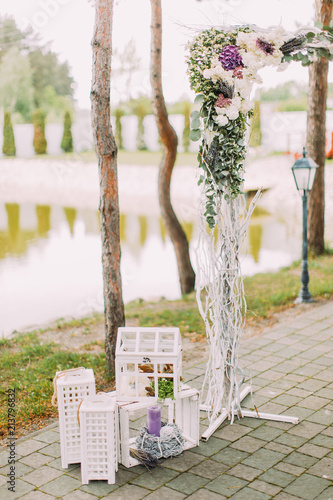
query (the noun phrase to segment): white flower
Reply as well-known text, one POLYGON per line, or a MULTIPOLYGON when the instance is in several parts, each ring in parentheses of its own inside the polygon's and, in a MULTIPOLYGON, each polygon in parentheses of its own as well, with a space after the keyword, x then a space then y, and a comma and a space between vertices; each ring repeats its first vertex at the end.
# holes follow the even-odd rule
POLYGON ((234 120, 238 118, 239 114, 239 110, 238 108, 234 106, 231 106, 226 110, 226 114, 230 120, 234 120))
POLYGON ((219 116, 214 116, 214 119, 217 124, 221 126, 225 126, 228 122, 229 121, 227 117, 228 116, 222 115, 217 115, 219 116))

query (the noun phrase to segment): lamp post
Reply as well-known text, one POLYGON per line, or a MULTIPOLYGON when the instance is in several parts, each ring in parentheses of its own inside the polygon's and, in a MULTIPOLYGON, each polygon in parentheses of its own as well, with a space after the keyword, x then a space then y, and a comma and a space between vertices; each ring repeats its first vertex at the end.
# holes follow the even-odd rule
POLYGON ((302 255, 302 268, 301 279, 302 287, 295 302, 296 303, 312 302, 312 297, 308 289, 309 278, 308 267, 308 256, 307 233, 307 200, 313 186, 316 170, 319 166, 312 159, 306 156, 305 146, 303 149, 303 156, 296 161, 292 168, 293 174, 297 189, 300 193, 302 197, 303 213, 303 232, 302 255))

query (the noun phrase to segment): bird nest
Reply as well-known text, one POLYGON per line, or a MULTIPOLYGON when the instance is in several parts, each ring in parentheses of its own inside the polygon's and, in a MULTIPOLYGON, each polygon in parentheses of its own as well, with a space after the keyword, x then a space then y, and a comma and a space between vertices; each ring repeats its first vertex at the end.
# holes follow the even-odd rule
POLYGON ((162 423, 161 432, 161 436, 159 437, 148 433, 147 427, 142 427, 136 441, 136 446, 138 450, 142 450, 156 459, 163 458, 167 458, 181 454, 183 450, 185 441, 178 427, 174 424, 168 424, 162 423))

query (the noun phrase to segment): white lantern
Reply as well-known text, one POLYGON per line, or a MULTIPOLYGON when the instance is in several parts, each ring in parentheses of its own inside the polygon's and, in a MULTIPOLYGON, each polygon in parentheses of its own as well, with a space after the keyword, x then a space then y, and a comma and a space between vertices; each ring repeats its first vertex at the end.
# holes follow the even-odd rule
POLYGON ((164 398, 166 389, 175 399, 181 388, 181 341, 179 328, 146 328, 124 327, 118 329, 116 349, 116 385, 117 401, 147 401, 151 403, 164 398))

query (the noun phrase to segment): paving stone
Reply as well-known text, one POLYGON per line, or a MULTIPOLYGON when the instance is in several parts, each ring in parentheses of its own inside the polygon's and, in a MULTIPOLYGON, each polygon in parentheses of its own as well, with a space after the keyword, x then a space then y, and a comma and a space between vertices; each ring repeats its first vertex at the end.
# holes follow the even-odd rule
POLYGON ((57 496, 63 496, 77 488, 81 487, 81 481, 79 481, 66 475, 63 475, 59 477, 44 485, 39 487, 40 490, 46 493, 57 496))
POLYGON ((315 476, 305 473, 284 489, 286 492, 298 496, 303 499, 308 500, 312 500, 315 498, 324 490, 330 485, 330 481, 326 479, 320 478, 316 478, 315 476))
POLYGON ((286 472, 298 477, 299 476, 306 470, 304 467, 302 467, 294 465, 284 462, 279 462, 281 463, 277 463, 274 468, 283 472, 286 472))
POLYGON ((329 486, 331 487, 326 488, 320 495, 316 497, 316 500, 332 500, 333 498, 333 486, 329 486))
POLYGON ((228 471, 228 474, 233 475, 239 478, 249 481, 251 481, 257 477, 262 473, 262 471, 242 464, 239 464, 234 467, 228 471))
POLYGON ((63 500, 97 500, 97 497, 95 496, 80 490, 76 490, 66 495, 61 499, 63 500))
POLYGON ((80 491, 83 491, 99 497, 103 497, 112 492, 115 490, 119 489, 118 485, 110 485, 105 481, 91 481, 88 485, 84 485, 80 487, 80 491))
POLYGON ((312 438, 311 440, 311 444, 314 444, 325 447, 333 448, 333 437, 328 436, 321 433, 312 438))
POLYGON ((206 456, 210 456, 218 452, 230 444, 230 442, 223 439, 220 439, 213 436, 211 436, 207 442, 201 441, 199 442, 199 446, 196 447, 192 449, 192 452, 200 454, 206 456))
POLYGON ((52 456, 47 455, 47 456, 50 460, 48 463, 48 465, 53 467, 59 470, 66 472, 70 471, 80 466, 78 465, 80 464, 69 464, 68 468, 67 469, 63 469, 61 463, 61 458, 58 458, 54 460, 52 456))
POLYGON ((315 464, 318 460, 317 458, 308 456, 303 454, 296 451, 294 451, 284 459, 284 462, 294 465, 306 468, 308 468, 315 464))
POLYGON ((310 396, 302 400, 298 403, 298 406, 315 410, 317 410, 328 404, 330 402, 328 399, 315 396, 310 396))
MULTIPOLYGON (((215 492, 210 491, 205 488, 203 488, 191 495, 186 497, 187 499, 194 500, 226 500, 226 498, 224 495, 213 493, 215 492)), ((157 498, 156 496, 156 500, 159 500, 158 496, 157 498)), ((167 500, 169 499, 164 499, 167 500)))
POLYGON ((300 375, 293 372, 294 373, 290 373, 286 375, 285 375, 284 379, 294 382, 298 382, 299 383, 304 381, 308 378, 307 377, 306 375, 300 375))
POLYGON ((30 454, 45 447, 45 443, 33 439, 29 439, 21 443, 16 446, 16 452, 18 455, 25 456, 30 454))
POLYGON ((6 484, 8 478, 2 475, 0 475, 0 487, 5 484, 6 484))
POLYGON ((319 380, 313 379, 309 379, 301 383, 297 386, 298 388, 308 390, 314 392, 318 391, 319 390, 327 385, 327 382, 319 380))
POLYGON ((149 490, 140 487, 135 485, 125 484, 109 494, 102 499, 107 500, 140 500, 148 494, 149 490))
POLYGON ((193 493, 207 484, 209 480, 200 476, 193 474, 189 472, 186 472, 173 479, 165 485, 182 493, 189 495, 193 493))
POLYGON ((243 461, 244 464, 253 467, 263 470, 267 470, 285 457, 283 454, 262 448, 257 451, 248 457, 243 461))
POLYGON ((268 426, 264 424, 251 432, 248 437, 263 439, 262 440, 268 441, 272 441, 273 440, 284 432, 283 430, 271 427, 268 426))
POLYGON ((231 497, 235 500, 270 500, 271 498, 272 497, 268 495, 259 491, 257 491, 249 487, 245 487, 239 491, 234 495, 231 497))
POLYGON ((190 469, 189 472, 199 475, 203 477, 211 480, 224 473, 229 467, 213 460, 208 459, 190 469))
POLYGON ((4 466, 7 465, 8 461, 8 452, 7 450, 0 452, 0 466, 4 466))
POLYGON ((277 443, 272 441, 273 442, 268 442, 264 449, 266 449, 279 452, 286 455, 292 452, 294 450, 291 447, 277 443))
POLYGON ((323 430, 321 434, 328 436, 333 437, 333 427, 327 427, 327 428, 323 430))
POLYGON ((251 431, 252 429, 244 425, 241 425, 236 423, 231 425, 229 424, 226 425, 215 432, 214 435, 215 436, 222 439, 233 442, 239 439, 251 431))
POLYGON ((18 478, 15 482, 15 492, 11 491, 8 491, 8 485, 7 483, 0 487, 0 499, 16 500, 16 499, 20 498, 35 488, 34 486, 18 478))
POLYGON ((69 471, 66 473, 68 476, 81 481, 81 468, 80 466, 76 468, 75 468, 70 471, 69 471))
POLYGON ((206 485, 206 489, 213 491, 216 493, 221 494, 228 498, 235 494, 237 491, 248 484, 247 482, 243 480, 227 474, 224 474, 210 482, 206 485))
POLYGON ((212 456, 211 459, 229 466, 231 467, 235 465, 245 459, 250 454, 228 447, 226 448, 220 452, 212 456))
POLYGON ((275 398, 274 398, 273 402, 279 404, 287 406, 293 406, 302 400, 300 399, 302 398, 288 394, 281 394, 281 395, 275 398))
POLYGON ((58 443, 54 443, 50 445, 45 447, 41 450, 43 454, 49 455, 50 456, 56 458, 60 457, 61 452, 60 451, 60 444, 58 443))
POLYGON ((274 381, 274 387, 283 389, 286 391, 291 389, 291 388, 296 386, 298 384, 294 381, 288 380, 287 378, 288 376, 283 379, 282 379, 274 381))
POLYGON ((270 386, 266 386, 266 387, 260 389, 254 393, 254 397, 256 397, 258 395, 270 398, 274 398, 285 392, 281 389, 274 388, 270 386))
MULTIPOLYGON (((320 372, 318 373, 313 377, 320 380, 329 382, 333 382, 333 370, 327 369, 320 372)), ((332 366, 332 358, 330 358, 331 363, 330 363, 332 366)), ((320 389, 323 390, 325 389, 320 389)), ((332 356, 333 358, 333 355, 332 356)))
POLYGON ((280 487, 285 487, 293 481, 295 480, 295 476, 291 474, 278 470, 275 468, 271 468, 262 474, 259 479, 268 483, 270 483, 280 487))
POLYGON ((275 442, 295 448, 298 448, 308 441, 307 440, 307 439, 303 437, 299 436, 295 436, 287 432, 275 438, 275 442))
POLYGON ((45 466, 41 466, 32 472, 30 472, 23 477, 24 480, 38 487, 43 485, 56 478, 62 475, 64 473, 52 467, 45 466))
POLYGON ((291 434, 306 438, 306 439, 310 439, 312 438, 321 432, 325 427, 325 426, 311 422, 303 421, 298 424, 288 431, 291 434))
POLYGON ((203 461, 205 457, 199 454, 187 451, 179 456, 168 459, 163 465, 164 467, 172 469, 180 472, 184 472, 203 461))
POLYGON ((60 438, 59 432, 55 432, 54 430, 50 430, 41 433, 37 435, 35 439, 39 441, 44 442, 50 444, 55 443, 53 442, 58 442, 60 438))
MULTIPOLYGON (((185 495, 181 493, 171 489, 164 486, 160 487, 162 488, 159 488, 145 497, 144 498, 148 500, 182 500, 185 498, 195 498, 192 496, 188 497, 185 495)), ((208 497, 201 497, 202 499, 208 497)), ((200 491, 202 490, 197 490, 200 491)))
MULTIPOLYGON (((301 398, 305 398, 312 394, 312 391, 309 391, 295 387, 291 388, 286 394, 288 394, 298 396, 301 398)), ((324 391, 326 389, 321 389, 321 391, 324 391)), ((320 395, 319 393, 316 394, 320 395)), ((324 395, 323 397, 325 397, 324 395)))
MULTIPOLYGON (((15 468, 15 476, 17 477, 21 477, 30 472, 33 471, 33 468, 26 465, 20 462, 16 462, 14 466, 15 468)), ((10 467, 14 465, 12 465, 8 464, 0 469, 0 473, 4 475, 5 477, 10 471, 10 467)))
POLYGON ((324 447, 309 443, 305 443, 303 446, 298 449, 298 452, 318 458, 322 458, 330 452, 330 449, 324 447))
MULTIPOLYGON (((25 495, 21 497, 20 496, 20 500, 54 500, 55 497, 44 493, 37 490, 34 490, 25 495)), ((96 499, 96 497, 92 497, 91 500, 96 499)))
POLYGON ((331 458, 327 457, 323 458, 311 467, 308 471, 308 473, 317 476, 328 479, 333 480, 333 459, 331 458))
POLYGON ((281 488, 267 483, 258 479, 249 484, 249 487, 261 492, 264 493, 268 494, 271 498, 275 497, 281 490, 281 488))
POLYGON ((31 454, 26 456, 21 459, 20 458, 20 462, 32 467, 37 468, 51 461, 52 461, 52 457, 43 454, 38 452, 35 452, 31 454))
POLYGON ((327 407, 317 411, 308 417, 307 419, 312 422, 321 424, 326 425, 332 425, 333 423, 333 411, 327 407))
POLYGON ((144 487, 151 490, 157 489, 173 479, 180 474, 172 469, 162 468, 155 468, 155 469, 145 473, 131 480, 131 484, 135 484, 135 485, 144 487))
POLYGON ((330 389, 326 387, 323 388, 316 392, 316 395, 322 397, 326 398, 330 400, 333 400, 333 389, 330 389))
POLYGON ((266 442, 262 440, 248 436, 244 436, 237 441, 230 445, 233 448, 250 453, 252 453, 256 451, 262 447, 266 444, 266 442))
MULTIPOLYGON (((296 417, 298 418, 300 422, 309 418, 309 416, 313 415, 315 412, 313 409, 303 408, 297 405, 288 409, 284 414, 290 416, 296 417)), ((294 425, 298 425, 300 424, 296 424, 294 425)))

